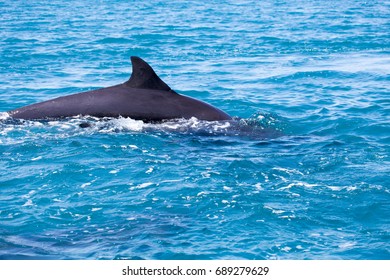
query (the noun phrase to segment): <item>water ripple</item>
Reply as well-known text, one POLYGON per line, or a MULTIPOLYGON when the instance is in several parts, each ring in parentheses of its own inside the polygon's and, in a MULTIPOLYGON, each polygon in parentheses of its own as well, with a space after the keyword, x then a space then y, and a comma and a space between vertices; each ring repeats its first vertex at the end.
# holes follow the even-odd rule
POLYGON ((124 118, 102 119, 80 117, 42 122, 12 120, 6 113, 0 113, 0 259, 389 259, 389 126, 389 4, 378 1, 221 1, 132 1, 96 1, 92 9, 82 1, 55 1, 2 1, 0 24, 0 112, 56 97, 120 83, 128 79, 131 71, 129 56, 136 55, 151 63, 160 77, 176 91, 210 103, 235 117, 234 122, 203 122, 195 119, 150 123, 124 118))

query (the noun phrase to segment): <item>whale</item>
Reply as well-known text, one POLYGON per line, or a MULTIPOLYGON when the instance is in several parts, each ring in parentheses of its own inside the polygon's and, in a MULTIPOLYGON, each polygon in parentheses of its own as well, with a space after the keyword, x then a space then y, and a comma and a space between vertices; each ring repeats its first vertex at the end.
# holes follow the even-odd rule
POLYGON ((160 122, 166 120, 178 119, 182 118, 186 119, 190 119, 194 117, 200 120, 211 121, 217 121, 230 120, 233 118, 223 111, 207 103, 188 96, 180 94, 173 90, 163 81, 158 76, 150 65, 142 59, 136 56, 131 56, 132 72, 130 78, 124 83, 104 88, 73 94, 18 108, 7 112, 10 117, 14 119, 31 120, 44 120, 59 119, 78 116, 90 116, 100 118, 110 117, 115 118, 122 117, 149 122, 160 122))

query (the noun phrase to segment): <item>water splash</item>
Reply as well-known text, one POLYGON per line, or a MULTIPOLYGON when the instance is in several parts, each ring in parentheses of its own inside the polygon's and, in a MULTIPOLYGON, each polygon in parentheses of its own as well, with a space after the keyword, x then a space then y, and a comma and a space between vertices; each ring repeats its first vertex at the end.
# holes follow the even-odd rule
POLYGON ((228 121, 207 121, 199 120, 195 117, 188 119, 175 119, 151 123, 124 117, 114 118, 99 118, 88 116, 79 116, 56 120, 44 120, 40 121, 28 120, 18 120, 10 118, 6 113, 2 113, 3 118, 0 121, 0 133, 3 137, 19 135, 26 138, 41 137, 49 138, 54 137, 64 138, 79 135, 122 133, 174 133, 203 136, 211 135, 216 136, 246 136, 257 139, 274 138, 281 136, 288 125, 287 121, 274 114, 266 113, 258 113, 247 119, 236 118, 228 121))

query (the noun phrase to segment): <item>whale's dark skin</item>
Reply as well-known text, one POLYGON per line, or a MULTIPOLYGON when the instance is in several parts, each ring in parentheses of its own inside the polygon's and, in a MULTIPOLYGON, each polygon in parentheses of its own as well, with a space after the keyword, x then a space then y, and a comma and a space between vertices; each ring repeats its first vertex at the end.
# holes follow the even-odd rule
POLYGON ((179 94, 174 91, 158 77, 150 65, 138 57, 131 57, 133 69, 130 79, 125 83, 109 87, 66 96, 19 108, 8 112, 9 116, 15 119, 37 120, 52 119, 57 119, 81 115, 83 116, 106 117, 128 117, 149 122, 180 118, 184 118, 188 119, 192 117, 202 120, 213 121, 229 120, 232 118, 228 114, 204 102, 179 94))

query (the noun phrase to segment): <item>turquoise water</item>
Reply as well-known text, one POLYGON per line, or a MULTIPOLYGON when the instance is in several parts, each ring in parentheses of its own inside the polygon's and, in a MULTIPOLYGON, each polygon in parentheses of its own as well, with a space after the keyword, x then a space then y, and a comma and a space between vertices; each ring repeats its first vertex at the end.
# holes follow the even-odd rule
POLYGON ((0 113, 0 259, 390 259, 390 170, 389 159, 390 133, 390 20, 390 1, 122 1, 5 1, 0 3, 0 112, 56 97, 125 82, 131 74, 130 55, 140 56, 151 64, 162 79, 176 91, 206 101, 236 117, 242 118, 237 127, 224 123, 177 120, 161 124, 149 124, 125 118, 100 120, 88 118, 74 118, 61 121, 16 123, 0 113), (78 125, 86 120, 93 126, 83 129, 78 125))

